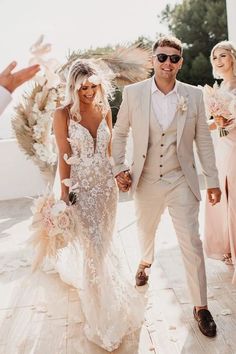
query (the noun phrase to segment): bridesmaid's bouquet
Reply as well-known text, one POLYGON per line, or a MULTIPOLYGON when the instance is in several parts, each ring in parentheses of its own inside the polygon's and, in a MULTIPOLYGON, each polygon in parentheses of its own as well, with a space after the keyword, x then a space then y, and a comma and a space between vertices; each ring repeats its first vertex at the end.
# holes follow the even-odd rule
POLYGON ((54 194, 47 194, 35 200, 32 209, 33 214, 32 221, 30 228, 33 232, 33 233, 29 241, 32 246, 36 248, 36 256, 33 263, 33 271, 37 269, 41 264, 46 256, 53 257, 57 255, 58 250, 65 247, 76 238, 76 224, 75 211, 73 205, 67 205, 63 200, 56 200, 54 194))
POLYGON ((218 116, 222 117, 228 121, 227 127, 218 127, 220 138, 229 134, 229 130, 233 127, 232 123, 236 116, 236 100, 235 95, 223 89, 216 83, 212 87, 206 84, 203 88, 203 95, 205 106, 206 112, 208 116, 213 118, 218 116))

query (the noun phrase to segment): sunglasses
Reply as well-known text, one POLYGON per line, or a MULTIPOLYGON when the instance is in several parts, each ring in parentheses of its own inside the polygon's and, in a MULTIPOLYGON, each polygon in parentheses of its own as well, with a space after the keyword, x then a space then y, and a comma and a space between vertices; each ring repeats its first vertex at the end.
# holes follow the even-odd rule
POLYGON ((179 62, 182 57, 181 56, 176 54, 169 55, 162 53, 158 53, 160 54, 152 55, 157 58, 157 59, 160 63, 164 63, 168 58, 169 57, 171 63, 175 64, 179 62))

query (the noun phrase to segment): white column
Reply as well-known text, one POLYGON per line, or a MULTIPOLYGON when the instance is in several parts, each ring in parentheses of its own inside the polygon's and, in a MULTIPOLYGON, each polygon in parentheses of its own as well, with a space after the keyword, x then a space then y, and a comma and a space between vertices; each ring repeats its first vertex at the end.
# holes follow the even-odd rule
POLYGON ((228 39, 232 41, 236 44, 236 23, 235 19, 236 13, 236 0, 226 0, 227 12, 228 31, 228 39))

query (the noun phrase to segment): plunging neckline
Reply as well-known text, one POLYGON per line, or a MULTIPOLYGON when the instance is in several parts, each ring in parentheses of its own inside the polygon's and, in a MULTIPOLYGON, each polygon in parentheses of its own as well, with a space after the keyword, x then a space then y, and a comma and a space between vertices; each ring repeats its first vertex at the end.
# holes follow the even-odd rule
POLYGON ((98 132, 99 129, 103 120, 105 119, 103 118, 102 118, 97 128, 95 137, 93 136, 88 128, 84 126, 79 122, 76 122, 81 126, 86 130, 87 130, 89 134, 92 138, 93 140, 97 140, 98 132))
POLYGON ((103 121, 104 121, 105 117, 103 117, 100 122, 97 128, 96 135, 96 137, 93 137, 93 136, 89 130, 89 129, 84 126, 79 122, 76 121, 72 119, 69 120, 77 124, 82 127, 85 131, 87 131, 88 134, 91 138, 93 142, 94 152, 95 154, 97 145, 96 141, 97 143, 98 132, 100 128, 103 121))

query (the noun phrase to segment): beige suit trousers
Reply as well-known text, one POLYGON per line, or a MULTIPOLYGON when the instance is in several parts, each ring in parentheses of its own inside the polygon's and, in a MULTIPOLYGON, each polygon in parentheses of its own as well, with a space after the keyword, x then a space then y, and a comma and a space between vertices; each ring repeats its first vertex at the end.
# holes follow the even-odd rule
POLYGON ((199 306, 205 306, 207 303, 206 279, 204 258, 201 240, 199 234, 199 225, 198 220, 199 206, 199 202, 188 185, 184 177, 182 177, 174 183, 169 183, 162 180, 152 183, 145 181, 145 178, 141 177, 136 191, 134 195, 137 219, 138 233, 140 244, 142 261, 152 264, 154 256, 154 244, 156 231, 162 214, 167 206, 176 232, 181 251, 185 268, 189 290, 194 305, 199 306))

